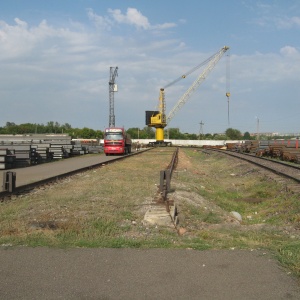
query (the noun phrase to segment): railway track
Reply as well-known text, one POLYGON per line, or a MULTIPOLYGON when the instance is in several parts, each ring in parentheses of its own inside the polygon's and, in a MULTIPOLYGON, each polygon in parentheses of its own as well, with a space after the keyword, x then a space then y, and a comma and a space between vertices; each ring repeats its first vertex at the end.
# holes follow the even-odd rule
MULTIPOLYGON (((273 174, 272 178, 286 184, 287 189, 293 192, 300 193, 300 166, 289 164, 282 162, 255 156, 250 154, 240 153, 231 151, 227 151, 215 149, 205 149, 205 153, 209 153, 216 152, 220 154, 229 156, 246 161, 264 169, 273 174)), ((44 179, 38 180, 34 180, 33 182, 15 187, 12 192, 4 191, 0 191, 0 201, 11 198, 13 196, 25 194, 37 188, 54 184, 71 176, 84 171, 99 167, 104 164, 111 163, 143 152, 145 151, 139 151, 126 156, 118 156, 104 162, 99 162, 98 164, 88 165, 69 171, 50 176, 44 179)), ((161 171, 160 186, 159 191, 162 197, 159 202, 166 203, 167 196, 166 195, 170 187, 170 182, 171 176, 168 172, 169 168, 172 174, 173 166, 177 164, 174 161, 177 154, 172 159, 169 167, 165 170, 161 171)), ((47 167, 47 164, 43 165, 47 167)))
POLYGON ((300 193, 300 168, 299 166, 286 163, 283 162, 256 156, 249 154, 220 150, 214 149, 210 149, 208 152, 212 151, 215 152, 237 158, 237 159, 241 159, 264 169, 272 173, 273 174, 272 178, 283 183, 284 179, 288 190, 295 192, 300 193))
MULTIPOLYGON (((63 161, 67 164, 72 165, 71 169, 67 166, 60 167, 60 169, 63 168, 63 171, 58 168, 55 170, 55 163, 47 163, 32 167, 9 170, 5 171, 16 173, 17 181, 19 176, 27 177, 31 180, 24 181, 20 185, 13 187, 11 191, 4 189, 4 185, 11 185, 11 183, 5 183, 5 176, 3 171, 3 180, 2 191, 0 191, 0 201, 3 201, 9 199, 13 196, 19 196, 30 192, 35 189, 40 188, 54 184, 74 175, 94 168, 98 168, 104 165, 126 159, 133 155, 137 155, 144 152, 150 149, 144 149, 146 150, 134 152, 130 154, 125 156, 121 156, 109 157, 103 156, 103 159, 98 162, 94 163, 88 162, 85 164, 77 165, 70 159, 63 161), (36 167, 44 169, 39 171, 40 179, 35 178, 33 175, 36 167), (50 171, 50 166, 54 170, 50 171)), ((80 157, 73 159, 80 160, 80 157)))

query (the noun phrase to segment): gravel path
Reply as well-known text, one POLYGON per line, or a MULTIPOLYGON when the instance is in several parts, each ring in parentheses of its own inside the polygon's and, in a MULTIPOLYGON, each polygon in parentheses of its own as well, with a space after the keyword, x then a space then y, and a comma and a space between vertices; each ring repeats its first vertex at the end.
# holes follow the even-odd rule
POLYGON ((107 157, 102 154, 100 155, 88 155, 60 160, 49 163, 42 164, 23 168, 12 169, 8 170, 0 171, 0 177, 3 178, 3 172, 9 171, 16 172, 16 187, 17 187, 32 183, 36 181, 41 180, 77 170, 77 169, 95 166, 108 161, 114 160, 120 156, 111 156, 107 157))

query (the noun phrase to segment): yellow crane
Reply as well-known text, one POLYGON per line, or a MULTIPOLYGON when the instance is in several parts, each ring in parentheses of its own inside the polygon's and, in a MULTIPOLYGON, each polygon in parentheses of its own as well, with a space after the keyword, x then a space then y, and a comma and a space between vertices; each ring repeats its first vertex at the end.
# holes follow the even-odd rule
POLYGON ((159 103, 158 110, 154 111, 146 111, 146 125, 150 127, 154 127, 156 130, 155 137, 157 141, 151 144, 155 145, 165 145, 169 144, 164 141, 164 129, 168 124, 174 116, 186 102, 197 88, 198 88, 215 66, 224 54, 229 48, 228 46, 221 47, 221 49, 206 60, 183 75, 167 85, 163 88, 160 89, 159 98, 159 103), (207 65, 201 74, 197 78, 184 94, 179 100, 166 117, 166 114, 165 89, 170 86, 176 83, 180 80, 185 78, 196 70, 205 65, 207 65))

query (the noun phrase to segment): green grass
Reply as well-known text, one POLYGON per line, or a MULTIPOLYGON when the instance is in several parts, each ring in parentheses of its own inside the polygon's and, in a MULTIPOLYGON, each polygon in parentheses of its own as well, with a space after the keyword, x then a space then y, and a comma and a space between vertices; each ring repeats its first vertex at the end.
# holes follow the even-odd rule
POLYGON ((181 149, 177 168, 172 178, 171 187, 174 192, 168 195, 178 201, 179 215, 179 228, 169 227, 151 226, 143 223, 143 217, 156 195, 160 170, 166 168, 171 159, 174 148, 158 148, 128 159, 74 176, 69 180, 31 194, 0 203, 0 244, 4 247, 19 245, 31 246, 68 247, 151 248, 182 249, 190 248, 199 250, 216 249, 266 249, 275 255, 281 264, 300 277, 300 206, 299 195, 289 194, 281 184, 269 179, 251 165, 215 154, 207 155, 193 149, 181 149), (231 211, 239 212, 243 219, 242 224, 236 224, 230 215, 231 211), (181 235, 176 231, 181 227, 186 231, 181 235), (184 195, 179 200, 175 198, 179 194, 184 195))
POLYGON ((191 162, 190 167, 186 172, 178 172, 177 180, 178 184, 177 190, 192 191, 218 207, 226 214, 235 211, 240 213, 243 218, 242 224, 234 226, 224 220, 218 212, 209 212, 213 218, 212 222, 209 215, 201 207, 180 202, 181 214, 185 215, 183 226, 187 227, 190 235, 203 240, 213 249, 227 249, 231 248, 244 249, 265 249, 273 253, 283 265, 289 268, 295 275, 300 276, 300 260, 299 256, 300 248, 300 242, 291 240, 300 238, 300 206, 299 195, 287 193, 285 187, 264 175, 246 163, 232 160, 228 164, 228 159, 217 154, 208 156, 190 149, 185 149, 184 152, 191 162), (215 224, 220 226, 212 226, 215 224))
POLYGON ((291 269, 293 273, 298 274, 300 274, 300 267, 299 263, 300 259, 300 241, 298 240, 299 241, 294 241, 285 243, 280 247, 276 249, 277 251, 276 255, 279 261, 285 266, 291 269))

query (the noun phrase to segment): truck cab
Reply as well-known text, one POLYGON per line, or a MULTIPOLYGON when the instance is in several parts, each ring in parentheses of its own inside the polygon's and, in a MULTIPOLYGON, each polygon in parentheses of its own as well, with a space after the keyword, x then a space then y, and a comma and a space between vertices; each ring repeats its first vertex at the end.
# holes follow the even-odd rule
POLYGON ((119 128, 113 127, 115 128, 106 128, 104 134, 104 153, 107 155, 117 154, 121 155, 125 155, 131 153, 131 148, 132 142, 130 137, 123 128, 119 128))

